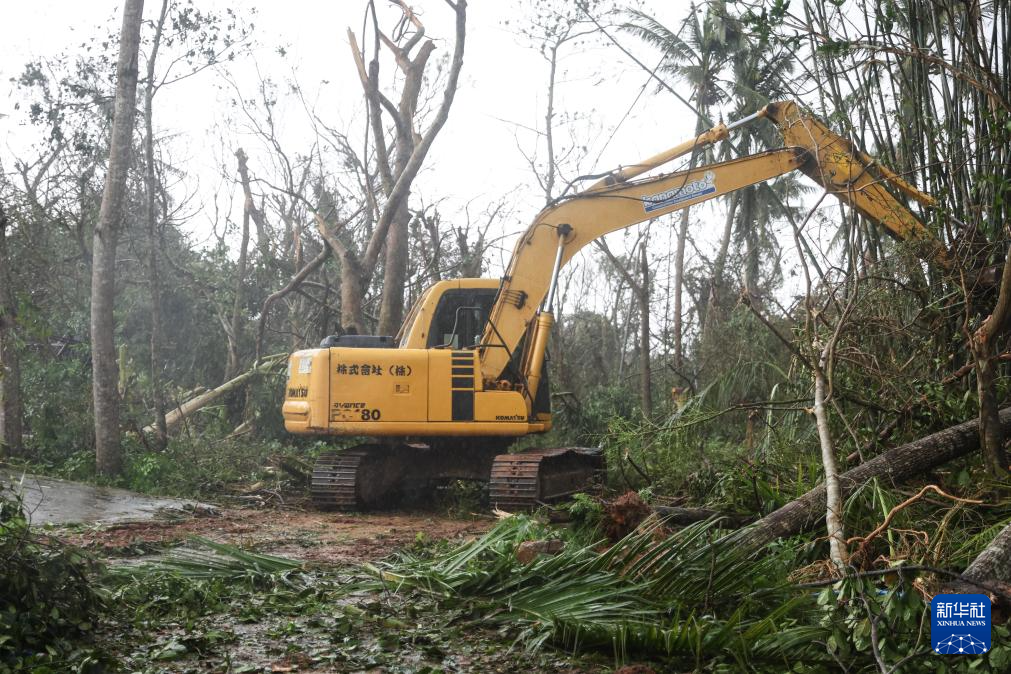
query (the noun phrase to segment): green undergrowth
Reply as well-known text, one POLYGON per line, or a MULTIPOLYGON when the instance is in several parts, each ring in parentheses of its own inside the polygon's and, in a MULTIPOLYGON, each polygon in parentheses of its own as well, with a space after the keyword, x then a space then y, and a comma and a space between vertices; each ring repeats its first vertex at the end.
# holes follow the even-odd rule
POLYGON ((96 475, 93 450, 87 449, 66 454, 50 452, 36 455, 33 459, 16 464, 19 469, 55 477, 124 488, 153 495, 212 500, 254 487, 287 491, 304 489, 304 480, 295 472, 285 470, 285 464, 296 470, 309 470, 317 454, 333 448, 329 443, 284 443, 274 440, 260 440, 236 438, 173 438, 162 452, 129 438, 125 443, 125 463, 123 476, 111 480, 96 475))
MULTIPOLYGON (((890 572, 821 581, 825 570, 802 577, 797 572, 824 564, 824 543, 803 536, 757 549, 743 546, 712 520, 674 531, 652 519, 612 546, 594 538, 595 502, 583 496, 569 510, 587 510, 583 525, 560 529, 528 516, 507 517, 478 539, 457 545, 421 538, 394 556, 357 567, 311 564, 198 538, 157 555, 98 563, 59 543, 28 535, 16 501, 4 501, 2 550, 21 565, 3 581, 19 592, 19 605, 5 607, 7 620, 0 635, 0 671, 11 671, 250 672, 285 670, 423 672, 520 671, 607 671, 629 662, 648 662, 658 671, 783 672, 880 671, 875 655, 896 672, 957 671, 966 663, 929 654, 929 614, 921 592, 939 579, 930 573, 902 569, 924 558, 895 561, 890 572), (561 540, 562 551, 522 563, 515 554, 523 541, 561 540)), ((997 625, 991 654, 974 660, 974 671, 1006 671, 1011 663, 1007 626, 997 625)), ((898 496, 875 485, 851 498, 851 512, 887 507, 898 496)), ((947 519, 953 546, 984 546, 993 527, 978 527, 973 535, 957 536, 954 516, 947 519)), ((881 538, 898 556, 904 539, 881 538)))
POLYGON ((96 618, 107 606, 104 594, 94 585, 93 576, 96 568, 94 562, 78 551, 30 529, 19 498, 0 493, 0 672, 31 672, 42 674, 61 672, 97 672, 110 661, 90 640, 97 629, 96 618))
MULTIPOLYGON (((874 650, 892 672, 961 671, 962 664, 929 655, 929 608, 921 593, 922 586, 937 581, 932 575, 906 571, 898 564, 893 572, 806 584, 793 580, 798 563, 823 559, 823 550, 801 538, 776 543, 759 550, 739 546, 735 537, 724 538, 717 521, 703 522, 672 533, 657 522, 648 523, 614 545, 584 544, 571 537, 560 554, 539 556, 527 565, 516 560, 516 547, 525 540, 558 537, 560 533, 525 517, 508 518, 480 539, 454 548, 405 552, 389 560, 364 566, 374 580, 359 589, 434 599, 440 607, 465 608, 473 621, 506 630, 526 653, 553 647, 572 652, 606 652, 616 664, 638 659, 655 662, 672 671, 753 671, 768 672, 877 671, 874 650)), ((973 664, 980 671, 1004 671, 1011 663, 1007 626, 996 626, 993 652, 973 664)))
MULTIPOLYGON (((72 547, 30 534, 17 501, 4 500, 0 546, 5 560, 0 621, 0 672, 140 672, 147 674, 195 672, 347 671, 430 672, 519 671, 511 634, 475 622, 466 606, 448 607, 430 597, 378 592, 368 590, 369 576, 357 567, 315 565, 194 537, 182 546, 141 558, 94 560, 72 547)), ((578 656, 549 648, 522 658, 525 671, 607 671, 608 660, 591 654, 578 656)), ((437 554, 446 544, 419 538, 411 548, 419 554, 437 554)))
MULTIPOLYGON (((419 672, 515 671, 515 655, 505 634, 475 623, 467 610, 439 605, 434 599, 373 591, 366 586, 369 578, 358 569, 308 564, 196 538, 187 545, 157 559, 111 568, 102 579, 120 610, 120 622, 109 627, 110 638, 115 634, 118 659, 128 670, 149 673, 201 671, 261 672, 293 670, 419 672)), ((544 651, 524 660, 524 668, 535 671, 554 671, 573 664, 566 653, 544 651)), ((603 666, 592 658, 579 658, 576 662, 581 671, 603 671, 603 666)), ((414 549, 433 554, 445 544, 418 541, 414 549)))

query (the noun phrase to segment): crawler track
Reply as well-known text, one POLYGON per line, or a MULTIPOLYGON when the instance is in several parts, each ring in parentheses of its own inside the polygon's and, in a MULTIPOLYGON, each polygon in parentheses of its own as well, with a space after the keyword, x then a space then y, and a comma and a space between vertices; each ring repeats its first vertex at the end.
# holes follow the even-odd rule
POLYGON ((496 456, 492 468, 489 489, 491 506, 506 509, 531 509, 569 496, 577 492, 592 490, 599 480, 604 468, 604 460, 601 450, 594 448, 569 447, 561 448, 534 449, 515 454, 504 454, 496 456))
POLYGON ((357 485, 362 464, 367 458, 372 447, 367 444, 337 452, 328 452, 319 456, 314 466, 311 481, 311 495, 314 507, 324 510, 341 510, 348 511, 360 509, 357 494, 357 485))
POLYGON ((345 450, 325 453, 319 456, 312 472, 311 493, 314 506, 321 510, 365 511, 385 508, 400 502, 407 489, 429 489, 442 479, 490 480, 490 499, 493 507, 516 510, 529 509, 567 497, 576 492, 591 490, 605 467, 600 450, 574 447, 529 450, 518 454, 496 454, 494 447, 454 447, 432 448, 426 445, 395 445, 363 444, 345 450))

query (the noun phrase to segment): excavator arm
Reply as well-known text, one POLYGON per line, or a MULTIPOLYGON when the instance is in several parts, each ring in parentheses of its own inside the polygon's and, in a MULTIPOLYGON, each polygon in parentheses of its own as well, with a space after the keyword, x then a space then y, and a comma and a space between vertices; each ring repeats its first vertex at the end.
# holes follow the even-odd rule
POLYGON ((887 185, 928 206, 935 201, 871 158, 817 120, 802 114, 794 102, 768 104, 762 111, 728 126, 721 124, 694 139, 644 161, 611 174, 584 191, 543 209, 518 241, 501 285, 480 347, 481 371, 486 387, 496 387, 526 334, 520 370, 523 386, 532 402, 540 380, 547 335, 553 321, 551 301, 558 270, 586 245, 607 234, 800 169, 829 192, 881 226, 895 238, 912 243, 918 256, 946 267, 951 265, 943 246, 913 213, 893 196, 887 185), (676 158, 726 138, 733 128, 763 117, 777 124, 787 144, 784 148, 640 180, 631 180, 676 158))

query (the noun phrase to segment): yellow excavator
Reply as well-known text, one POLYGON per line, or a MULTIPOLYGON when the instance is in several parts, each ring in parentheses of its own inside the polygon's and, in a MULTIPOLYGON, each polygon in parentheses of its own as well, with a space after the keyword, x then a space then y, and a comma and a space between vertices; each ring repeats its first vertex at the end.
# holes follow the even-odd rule
POLYGON ((609 233, 798 170, 900 240, 910 243, 920 257, 950 267, 946 249, 895 195, 901 194, 926 206, 936 205, 931 198, 790 102, 777 102, 729 125, 721 124, 665 152, 610 173, 581 192, 559 199, 540 212, 518 241, 505 275, 500 279, 459 279, 440 281, 424 292, 410 311, 397 337, 350 335, 327 337, 319 348, 297 351, 290 356, 283 413, 286 429, 293 434, 372 437, 369 443, 321 455, 314 468, 311 489, 315 505, 328 509, 365 510, 392 505, 403 493, 447 479, 488 480, 491 504, 506 509, 530 508, 584 490, 603 471, 603 458, 597 449, 567 447, 507 453, 507 446, 517 438, 550 430, 552 422, 545 360, 560 269, 584 246, 609 233), (786 144, 781 148, 688 170, 635 179, 669 162, 723 140, 735 129, 764 118, 778 125, 786 144))

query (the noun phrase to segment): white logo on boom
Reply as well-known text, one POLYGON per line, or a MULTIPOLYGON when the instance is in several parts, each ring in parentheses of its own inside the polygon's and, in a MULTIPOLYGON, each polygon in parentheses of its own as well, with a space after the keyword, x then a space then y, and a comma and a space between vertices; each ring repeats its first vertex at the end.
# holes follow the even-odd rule
POLYGON ((714 171, 706 171, 700 179, 688 182, 682 186, 652 195, 647 195, 642 198, 644 210, 648 213, 716 192, 714 171))

